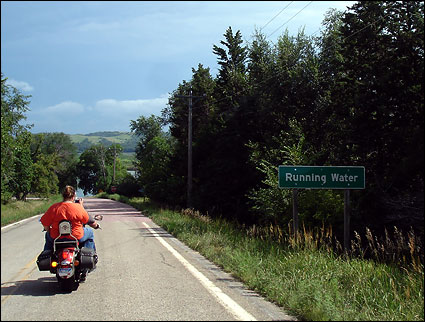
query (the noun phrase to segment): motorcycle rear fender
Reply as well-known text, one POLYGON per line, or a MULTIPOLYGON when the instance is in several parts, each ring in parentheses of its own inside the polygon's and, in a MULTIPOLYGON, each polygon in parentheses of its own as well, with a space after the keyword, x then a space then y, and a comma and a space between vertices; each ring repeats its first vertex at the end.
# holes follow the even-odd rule
POLYGON ((68 247, 68 248, 59 249, 57 252, 58 265, 56 269, 56 271, 59 277, 66 279, 71 278, 75 273, 75 269, 74 264, 78 251, 78 249, 72 247, 68 247))

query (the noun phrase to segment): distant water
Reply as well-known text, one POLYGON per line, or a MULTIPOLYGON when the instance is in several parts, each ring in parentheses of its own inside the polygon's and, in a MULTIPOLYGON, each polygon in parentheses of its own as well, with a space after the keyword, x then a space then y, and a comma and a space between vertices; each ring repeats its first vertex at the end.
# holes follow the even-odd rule
MULTIPOLYGON (((93 196, 93 194, 89 194, 85 195, 84 194, 83 190, 80 188, 78 188, 76 192, 78 198, 87 197, 89 196, 93 196)), ((137 177, 136 173, 137 172, 132 170, 128 170, 126 171, 135 177, 137 177)))
POLYGON ((76 192, 78 198, 86 197, 90 196, 94 196, 91 194, 84 195, 84 193, 82 189, 80 188, 78 188, 76 192))

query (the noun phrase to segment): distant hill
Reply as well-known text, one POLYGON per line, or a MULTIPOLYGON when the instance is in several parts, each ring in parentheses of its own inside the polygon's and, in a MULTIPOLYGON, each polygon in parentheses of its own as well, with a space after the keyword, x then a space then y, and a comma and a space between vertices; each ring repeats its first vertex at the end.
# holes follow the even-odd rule
POLYGON ((138 138, 133 133, 129 132, 107 131, 103 132, 97 132, 86 134, 69 134, 70 139, 76 146, 79 153, 81 153, 91 146, 93 144, 97 144, 102 143, 107 146, 118 143, 123 147, 123 152, 129 153, 134 152, 138 142, 138 138))

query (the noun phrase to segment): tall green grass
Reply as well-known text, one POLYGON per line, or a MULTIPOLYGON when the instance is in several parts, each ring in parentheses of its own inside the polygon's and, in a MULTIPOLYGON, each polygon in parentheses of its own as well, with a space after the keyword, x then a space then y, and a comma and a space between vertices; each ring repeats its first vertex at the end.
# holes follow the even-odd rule
POLYGON ((404 265, 385 264, 379 261, 362 258, 358 254, 354 256, 338 255, 330 248, 328 242, 331 238, 331 230, 323 228, 315 233, 303 230, 296 240, 277 227, 242 227, 217 218, 213 220, 197 212, 189 210, 177 211, 159 209, 145 199, 132 198, 128 202, 148 215, 160 226, 243 282, 249 287, 301 319, 308 320, 346 320, 357 321, 374 320, 403 321, 424 320, 424 280, 423 263, 416 261, 406 261, 404 265))
POLYGON ((27 218, 43 213, 54 203, 59 202, 63 199, 61 195, 54 195, 47 199, 43 199, 22 201, 12 201, 5 205, 1 204, 1 227, 18 221, 27 218))

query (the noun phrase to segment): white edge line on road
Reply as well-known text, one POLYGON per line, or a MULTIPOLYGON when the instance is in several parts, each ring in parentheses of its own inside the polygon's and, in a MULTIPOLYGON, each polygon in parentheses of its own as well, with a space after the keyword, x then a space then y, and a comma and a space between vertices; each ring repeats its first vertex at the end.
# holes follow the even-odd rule
POLYGON ((33 216, 22 220, 8 225, 3 227, 1 227, 1 230, 11 227, 15 225, 21 224, 26 221, 28 221, 32 219, 42 215, 43 214, 39 214, 34 216, 33 216))
POLYGON ((257 321, 255 317, 254 317, 245 310, 232 299, 227 295, 204 275, 200 272, 192 265, 179 253, 161 237, 147 224, 144 221, 143 223, 153 236, 155 236, 164 247, 168 250, 190 271, 194 277, 198 279, 201 283, 218 301, 222 305, 238 319, 245 321, 257 321))

